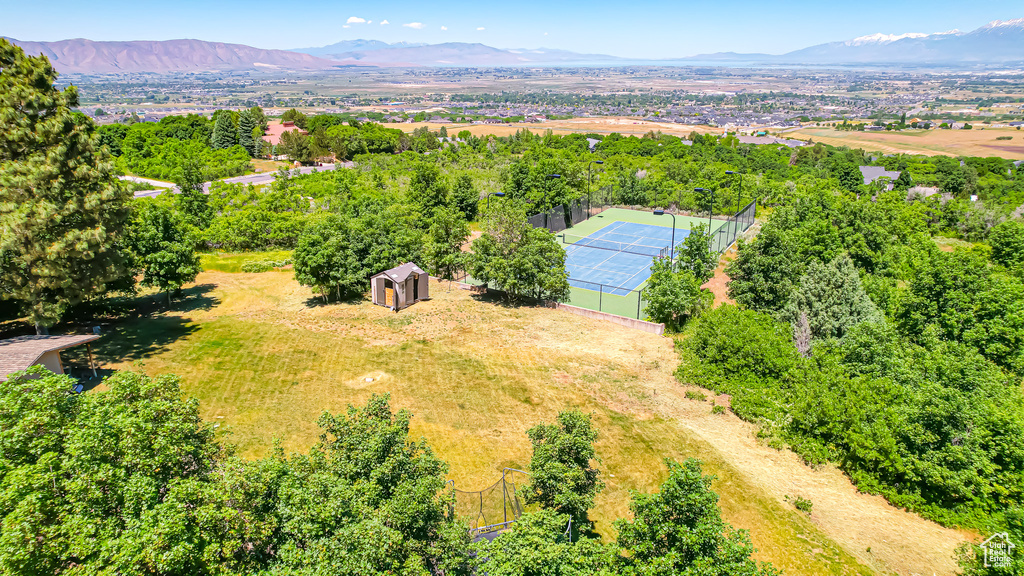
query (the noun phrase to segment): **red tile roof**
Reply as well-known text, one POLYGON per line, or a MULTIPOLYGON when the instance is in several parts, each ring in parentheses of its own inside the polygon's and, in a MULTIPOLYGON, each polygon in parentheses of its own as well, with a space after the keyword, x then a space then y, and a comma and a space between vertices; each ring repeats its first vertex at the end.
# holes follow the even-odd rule
POLYGON ((21 336, 8 339, 0 340, 0 381, 6 380, 9 374, 27 369, 38 361, 43 354, 53 351, 58 351, 98 340, 101 336, 95 335, 34 335, 32 336, 21 336))
POLYGON ((307 134, 307 131, 300 128, 290 121, 287 122, 273 121, 268 123, 268 126, 262 139, 273 145, 279 145, 282 133, 289 131, 298 131, 303 134, 307 134))

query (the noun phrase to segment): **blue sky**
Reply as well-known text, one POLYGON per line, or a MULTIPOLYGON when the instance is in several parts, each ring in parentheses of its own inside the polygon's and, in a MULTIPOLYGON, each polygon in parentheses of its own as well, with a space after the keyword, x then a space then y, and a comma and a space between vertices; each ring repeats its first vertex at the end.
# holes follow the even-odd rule
POLYGON ((479 2, 349 2, 310 0, 301 3, 260 0, 105 1, 53 0, 45 3, 45 13, 34 2, 0 0, 0 35, 26 40, 55 40, 80 37, 96 40, 158 40, 186 38, 239 43, 265 48, 295 48, 330 44, 341 40, 361 38, 413 42, 478 42, 502 48, 555 48, 636 58, 667 58, 722 51, 781 53, 815 44, 876 33, 935 32, 952 29, 971 30, 990 21, 1024 17, 1022 0, 989 0, 985 2, 863 0, 859 2, 735 0, 675 1, 632 0, 479 2))

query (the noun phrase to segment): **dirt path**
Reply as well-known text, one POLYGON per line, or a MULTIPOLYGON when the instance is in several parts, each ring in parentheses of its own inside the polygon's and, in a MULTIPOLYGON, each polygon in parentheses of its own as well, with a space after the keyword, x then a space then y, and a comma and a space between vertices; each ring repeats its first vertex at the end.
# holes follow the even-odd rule
POLYGON ((813 503, 812 522, 859 561, 882 573, 951 575, 957 573, 954 557, 956 547, 972 535, 941 527, 914 514, 893 507, 881 497, 860 493, 844 474, 833 466, 814 469, 806 465, 793 452, 775 450, 756 442, 756 428, 734 416, 711 415, 708 405, 684 398, 682 389, 676 388, 659 395, 662 415, 671 417, 715 447, 722 458, 746 475, 750 481, 781 501, 798 496, 809 499, 813 503))

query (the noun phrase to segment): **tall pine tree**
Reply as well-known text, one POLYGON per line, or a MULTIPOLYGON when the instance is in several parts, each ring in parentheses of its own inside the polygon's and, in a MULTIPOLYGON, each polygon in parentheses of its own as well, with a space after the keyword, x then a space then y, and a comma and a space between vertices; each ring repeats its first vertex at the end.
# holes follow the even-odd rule
POLYGON ((67 307, 106 292, 107 284, 123 276, 124 258, 117 248, 129 215, 127 204, 129 194, 115 179, 91 120, 73 109, 78 106, 78 92, 73 86, 60 91, 53 85, 58 75, 45 56, 31 57, 7 41, 0 38, 0 253, 6 255, 0 277, 0 295, 19 301, 40 334, 59 320, 67 307))
POLYGON ((211 137, 211 146, 215 149, 224 149, 232 147, 237 143, 236 136, 236 129, 229 110, 221 110, 214 114, 215 118, 213 131, 211 137))
POLYGON ((238 143, 246 149, 251 157, 257 157, 259 150, 254 133, 257 126, 257 122, 250 111, 246 110, 241 112, 239 116, 238 133, 238 143))

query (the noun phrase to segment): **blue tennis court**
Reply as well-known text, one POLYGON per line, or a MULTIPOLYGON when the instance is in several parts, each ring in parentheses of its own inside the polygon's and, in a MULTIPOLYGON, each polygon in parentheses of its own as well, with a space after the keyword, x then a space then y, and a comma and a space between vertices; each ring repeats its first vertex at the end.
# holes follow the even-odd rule
MULTIPOLYGON (((627 222, 617 221, 586 237, 578 238, 567 234, 563 235, 567 257, 566 266, 569 276, 569 284, 579 288, 596 290, 600 288, 589 283, 607 285, 603 290, 608 293, 623 296, 646 282, 649 277, 653 258, 665 253, 672 242, 672 228, 627 222)), ((687 236, 690 230, 676 229, 675 242, 678 247, 687 236)))

